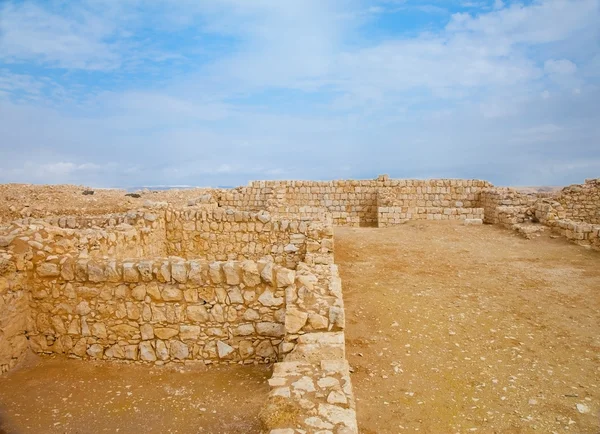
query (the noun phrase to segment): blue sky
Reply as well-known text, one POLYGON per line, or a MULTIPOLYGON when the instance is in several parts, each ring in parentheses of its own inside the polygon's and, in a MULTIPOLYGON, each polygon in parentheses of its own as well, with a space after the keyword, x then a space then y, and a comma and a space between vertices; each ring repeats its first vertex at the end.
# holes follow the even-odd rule
POLYGON ((241 185, 252 179, 313 179, 372 178, 383 172, 399 178, 465 177, 487 179, 499 185, 563 185, 600 175, 600 0, 467 1, 453 0, 289 0, 136 0, 24 1, 0 0, 0 182, 89 184, 97 187, 153 185, 241 185))

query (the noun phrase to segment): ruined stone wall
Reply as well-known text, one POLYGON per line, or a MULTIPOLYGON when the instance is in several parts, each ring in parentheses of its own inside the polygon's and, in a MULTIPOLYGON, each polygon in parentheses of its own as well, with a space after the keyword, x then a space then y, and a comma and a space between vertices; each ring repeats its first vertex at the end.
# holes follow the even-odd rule
POLYGON ((323 209, 331 214, 334 225, 347 226, 376 225, 378 221, 378 207, 405 207, 404 214, 408 212, 412 215, 427 214, 445 215, 437 210, 448 208, 477 208, 479 190, 492 186, 487 181, 448 179, 422 180, 410 180, 390 179, 385 175, 373 180, 342 180, 317 182, 313 181, 263 181, 250 183, 251 191, 264 191, 267 195, 264 200, 270 210, 281 215, 297 214, 315 216, 323 209), (416 212, 416 208, 430 208, 425 212, 416 212))
POLYGON ((391 180, 384 182, 390 185, 381 188, 379 206, 415 207, 454 208, 478 208, 480 190, 492 186, 488 181, 455 179, 434 179, 430 180, 391 180))
POLYGON ((378 188, 378 227, 384 227, 393 226, 411 220, 483 220, 483 209, 479 207, 480 194, 481 190, 489 186, 489 182, 476 180, 457 180, 441 179, 424 181, 412 180, 391 180, 391 186, 378 188))
POLYGON ((123 214, 95 217, 54 217, 46 219, 28 219, 17 220, 0 229, 0 237, 4 242, 6 248, 19 256, 34 255, 39 259, 49 255, 59 255, 71 253, 86 257, 145 257, 166 255, 166 239, 164 211, 141 210, 123 214))
POLYGON ((226 208, 233 208, 241 210, 253 211, 268 210, 269 201, 273 195, 273 188, 265 185, 266 181, 253 181, 246 187, 239 187, 232 189, 217 189, 213 190, 212 194, 220 206, 226 208))
POLYGON ((580 221, 571 220, 567 218, 567 213, 562 204, 556 200, 543 198, 536 202, 534 207, 536 219, 544 225, 550 227, 552 232, 556 233, 579 245, 597 250, 600 250, 600 224, 592 224, 580 221))
POLYGON ((561 190, 560 194, 555 198, 563 207, 566 213, 566 218, 575 221, 585 222, 593 224, 600 224, 600 178, 586 180, 584 184, 578 185, 572 185, 561 190))
POLYGON ((484 216, 484 212, 483 208, 464 208, 420 207, 378 207, 378 227, 387 227, 397 225, 410 220, 482 220, 484 216))
POLYGON ((480 205, 484 211, 484 222, 490 224, 498 224, 505 227, 510 228, 512 225, 530 220, 533 214, 532 209, 538 199, 536 194, 525 194, 510 188, 489 188, 481 191, 480 196, 480 205))
POLYGON ((300 263, 296 276, 296 285, 286 288, 286 301, 287 305, 285 326, 286 336, 282 348, 285 354, 283 361, 275 364, 272 378, 268 381, 271 388, 268 399, 261 413, 261 417, 268 433, 323 432, 357 434, 356 405, 351 382, 350 371, 345 352, 345 324, 341 285, 336 266, 307 267, 300 263))
POLYGON ((72 260, 68 258, 52 258, 36 265, 30 282, 32 297, 31 306, 33 325, 29 338, 33 351, 40 353, 56 353, 88 359, 116 359, 155 362, 198 360, 208 363, 229 362, 267 362, 276 360, 285 332, 285 288, 295 283, 295 271, 274 265, 270 260, 235 262, 186 261, 174 259, 154 259, 135 261, 72 260))
POLYGON ((4 373, 18 364, 24 357, 29 347, 26 335, 29 328, 29 295, 26 285, 27 277, 23 270, 18 269, 14 259, 10 254, 0 253, 0 374, 4 373))
POLYGON ((211 260, 257 259, 267 255, 272 256, 276 263, 293 268, 305 257, 307 253, 332 250, 333 233, 330 222, 312 221, 298 218, 290 219, 273 216, 266 212, 259 213, 221 208, 209 209, 191 209, 184 210, 168 210, 166 216, 167 251, 169 255, 181 256, 185 258, 199 258, 211 260))
POLYGON ((345 226, 358 226, 362 224, 376 224, 377 218, 377 200, 376 181, 370 180, 362 180, 356 181, 341 180, 320 182, 310 181, 275 181, 266 183, 275 189, 284 192, 282 197, 278 198, 276 212, 281 213, 292 213, 301 210, 306 213, 317 208, 322 208, 331 214, 334 225, 345 226))

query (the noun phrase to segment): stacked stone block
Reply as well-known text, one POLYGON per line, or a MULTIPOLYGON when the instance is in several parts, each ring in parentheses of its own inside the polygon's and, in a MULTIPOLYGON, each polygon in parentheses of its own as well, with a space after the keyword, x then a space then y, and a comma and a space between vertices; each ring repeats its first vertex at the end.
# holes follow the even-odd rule
POLYGON ((33 325, 29 338, 33 350, 40 353, 58 353, 80 358, 111 359, 151 362, 198 360, 207 363, 225 362, 246 363, 276 361, 285 332, 285 290, 295 282, 295 271, 275 265, 268 259, 261 261, 224 262, 186 261, 176 258, 129 261, 76 260, 65 258, 52 258, 36 265, 31 284, 31 310, 33 325))
POLYGON ((564 209, 566 214, 566 218, 570 220, 584 222, 592 224, 600 224, 600 178, 595 179, 587 179, 583 185, 572 185, 561 190, 556 199, 561 204, 564 209))
POLYGON ((4 373, 16 366, 24 357, 29 346, 27 339, 29 311, 27 279, 25 274, 18 271, 13 256, 0 252, 0 374, 4 373))
POLYGON ((268 255, 273 257, 276 263, 293 268, 310 252, 331 252, 333 233, 330 222, 313 221, 297 218, 272 217, 267 211, 258 213, 228 209, 217 208, 209 210, 168 210, 166 214, 166 234, 168 254, 192 258, 201 258, 210 260, 255 259, 268 255))
POLYGON ((537 200, 537 195, 533 194, 525 194, 510 188, 489 188, 480 192, 480 205, 484 210, 484 222, 490 224, 497 224, 510 229, 514 224, 523 223, 531 220, 532 214, 532 208, 537 200))

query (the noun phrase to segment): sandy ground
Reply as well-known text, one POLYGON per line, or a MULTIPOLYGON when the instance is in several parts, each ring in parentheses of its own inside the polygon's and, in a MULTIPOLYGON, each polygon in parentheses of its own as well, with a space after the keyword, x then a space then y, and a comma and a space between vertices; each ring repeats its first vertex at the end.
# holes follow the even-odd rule
POLYGON ((335 255, 342 277, 347 319, 347 356, 354 371, 352 379, 357 398, 359 426, 362 434, 415 432, 426 433, 600 433, 600 254, 546 235, 533 240, 521 239, 510 231, 490 226, 463 226, 456 224, 410 222, 405 225, 388 229, 336 228, 335 255))
POLYGON ((189 199, 196 199, 206 191, 202 188, 184 189, 177 189, 161 191, 138 191, 140 198, 126 197, 127 191, 116 189, 96 189, 88 187, 71 185, 41 185, 19 184, 0 184, 0 223, 23 217, 43 217, 51 215, 97 215, 120 212, 142 207, 145 200, 170 202, 176 206, 186 206, 189 199), (83 195, 85 190, 94 190, 94 195, 83 195))
POLYGON ((30 365, 0 377, 0 434, 24 434, 167 433, 201 433, 220 434, 260 432, 259 412, 269 391, 267 380, 272 372, 267 366, 231 366, 203 368, 187 368, 180 364, 177 369, 108 363, 98 363, 60 358, 38 358, 33 356, 30 365))

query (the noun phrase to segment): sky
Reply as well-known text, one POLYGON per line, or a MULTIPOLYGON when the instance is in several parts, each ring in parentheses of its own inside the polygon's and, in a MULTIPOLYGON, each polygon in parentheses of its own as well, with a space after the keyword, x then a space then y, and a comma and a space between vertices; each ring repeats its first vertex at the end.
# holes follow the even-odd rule
POLYGON ((0 183, 69 183, 105 187, 123 187, 164 185, 235 186, 259 179, 334 179, 373 178, 382 173, 395 178, 480 178, 498 185, 567 185, 600 176, 600 0, 464 0, 68 0, 20 1, 0 0, 0 183))

